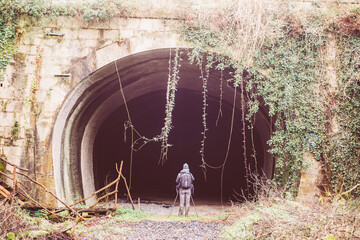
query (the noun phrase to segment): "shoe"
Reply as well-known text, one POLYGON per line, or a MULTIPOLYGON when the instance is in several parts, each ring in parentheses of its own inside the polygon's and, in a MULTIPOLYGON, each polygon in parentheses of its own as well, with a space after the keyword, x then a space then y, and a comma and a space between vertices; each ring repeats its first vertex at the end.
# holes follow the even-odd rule
POLYGON ((190 207, 186 207, 188 208, 185 208, 185 216, 188 217, 188 215, 190 207))
POLYGON ((180 207, 179 210, 178 216, 182 216, 183 214, 183 207, 180 207))

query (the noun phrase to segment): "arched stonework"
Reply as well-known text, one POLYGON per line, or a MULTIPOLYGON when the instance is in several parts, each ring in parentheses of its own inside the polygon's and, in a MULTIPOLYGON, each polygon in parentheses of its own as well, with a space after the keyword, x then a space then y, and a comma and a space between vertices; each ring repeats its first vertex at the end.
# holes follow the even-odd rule
MULTIPOLYGON (((111 114, 123 104, 122 98, 119 87, 119 81, 116 71, 117 65, 126 98, 128 102, 154 92, 166 90, 169 56, 171 49, 158 49, 142 52, 127 56, 114 61, 94 72, 82 80, 69 94, 59 112, 54 129, 52 152, 56 190, 59 196, 71 202, 95 191, 95 182, 93 168, 93 149, 96 136, 100 127, 107 118, 111 114)), ((265 110, 261 110, 255 125, 256 132, 261 135, 262 154, 263 158, 261 167, 268 177, 271 177, 273 170, 273 158, 267 153, 266 142, 270 136, 270 124, 265 110)), ((184 57, 180 72, 181 78, 178 88, 200 93, 202 89, 202 83, 199 79, 198 67, 189 63, 184 57)), ((219 72, 214 71, 210 74, 208 88, 209 97, 219 98, 219 72)), ((226 86, 223 90, 223 101, 232 106, 234 88, 226 86)), ((240 98, 237 99, 236 108, 240 111, 240 98)))

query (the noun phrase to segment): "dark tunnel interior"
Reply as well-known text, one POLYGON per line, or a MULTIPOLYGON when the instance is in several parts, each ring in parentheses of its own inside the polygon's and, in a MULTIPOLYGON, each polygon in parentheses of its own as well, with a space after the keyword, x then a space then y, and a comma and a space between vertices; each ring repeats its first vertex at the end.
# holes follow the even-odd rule
MULTIPOLYGON (((168 158, 164 164, 159 164, 160 142, 150 142, 141 149, 135 152, 133 156, 133 166, 131 188, 133 198, 137 198, 153 200, 161 198, 173 199, 176 195, 175 188, 175 179, 178 173, 182 168, 183 163, 188 163, 195 178, 195 198, 219 202, 221 191, 221 169, 213 169, 207 166, 206 181, 201 166, 200 148, 203 128, 202 121, 202 96, 200 91, 194 91, 180 88, 176 93, 175 109, 173 113, 173 128, 168 139, 173 146, 169 148, 168 158)), ((131 130, 127 130, 125 134, 128 141, 124 142, 124 123, 128 118, 123 104, 103 122, 96 136, 93 155, 93 162, 96 190, 116 178, 115 164, 123 160, 124 164, 123 172, 129 183, 130 179, 130 152, 131 130)), ((205 145, 205 159, 208 164, 214 166, 220 166, 224 161, 228 145, 233 106, 223 101, 222 106, 222 115, 216 127, 219 110, 219 98, 213 98, 209 95, 208 99, 207 120, 208 130, 205 145)), ((159 134, 163 125, 165 114, 165 89, 145 94, 128 102, 128 106, 135 129, 142 135, 150 138, 159 134)), ((228 159, 225 166, 223 184, 223 201, 235 200, 234 191, 239 192, 246 187, 241 115, 241 111, 236 110, 232 139, 228 159)), ((262 135, 254 129, 254 143, 257 154, 257 165, 259 169, 263 166, 264 150, 262 135)), ((251 169, 255 168, 251 141, 247 141, 247 159, 251 169)), ((125 194, 125 189, 122 185, 120 192, 125 194)), ((251 135, 247 127, 247 136, 251 135)))

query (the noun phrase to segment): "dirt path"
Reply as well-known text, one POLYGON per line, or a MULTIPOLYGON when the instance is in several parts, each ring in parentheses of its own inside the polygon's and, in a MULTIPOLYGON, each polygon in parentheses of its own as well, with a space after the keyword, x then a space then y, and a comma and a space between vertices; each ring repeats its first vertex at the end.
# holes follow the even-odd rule
MULTIPOLYGON (((173 207, 171 202, 152 202, 148 203, 140 202, 140 210, 147 214, 163 216, 165 217, 172 216, 177 216, 179 208, 178 203, 173 207)), ((231 208, 228 206, 221 207, 223 206, 216 204, 205 204, 201 202, 198 202, 195 207, 191 203, 189 214, 192 215, 198 215, 202 218, 214 218, 220 215, 224 215, 231 208)), ((125 208, 131 208, 131 203, 120 203, 119 206, 125 208)), ((139 205, 135 202, 135 208, 139 210, 139 205)))
MULTIPOLYGON (((115 217, 111 218, 104 217, 100 218, 94 218, 88 221, 84 228, 79 229, 81 239, 119 239, 134 240, 139 239, 143 240, 168 239, 220 239, 221 229, 224 224, 223 219, 230 208, 216 205, 208 205, 200 203, 195 207, 191 206, 188 218, 177 216, 178 212, 178 206, 172 207, 170 201, 156 202, 151 202, 141 201, 140 205, 141 213, 151 216, 139 221, 137 219, 122 221, 115 217)), ((122 202, 118 206, 124 209, 131 208, 131 204, 122 202)), ((140 206, 135 202, 136 209, 140 206)))
POLYGON ((180 222, 178 221, 174 222, 160 221, 162 222, 152 221, 143 221, 138 223, 128 224, 131 229, 128 233, 123 239, 140 240, 147 239, 151 240, 160 239, 220 239, 219 237, 221 224, 216 222, 212 223, 206 223, 198 221, 180 222))

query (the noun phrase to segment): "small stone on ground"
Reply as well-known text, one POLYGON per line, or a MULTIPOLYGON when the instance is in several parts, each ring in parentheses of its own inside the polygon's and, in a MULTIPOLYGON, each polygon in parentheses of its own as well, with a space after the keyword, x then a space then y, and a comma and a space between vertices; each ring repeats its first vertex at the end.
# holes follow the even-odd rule
POLYGON ((131 230, 124 239, 131 240, 140 240, 146 239, 150 240, 171 239, 177 240, 188 239, 219 239, 220 229, 221 224, 217 223, 207 223, 195 221, 183 222, 168 222, 164 221, 160 222, 156 221, 144 221, 136 223, 128 223, 131 230))

